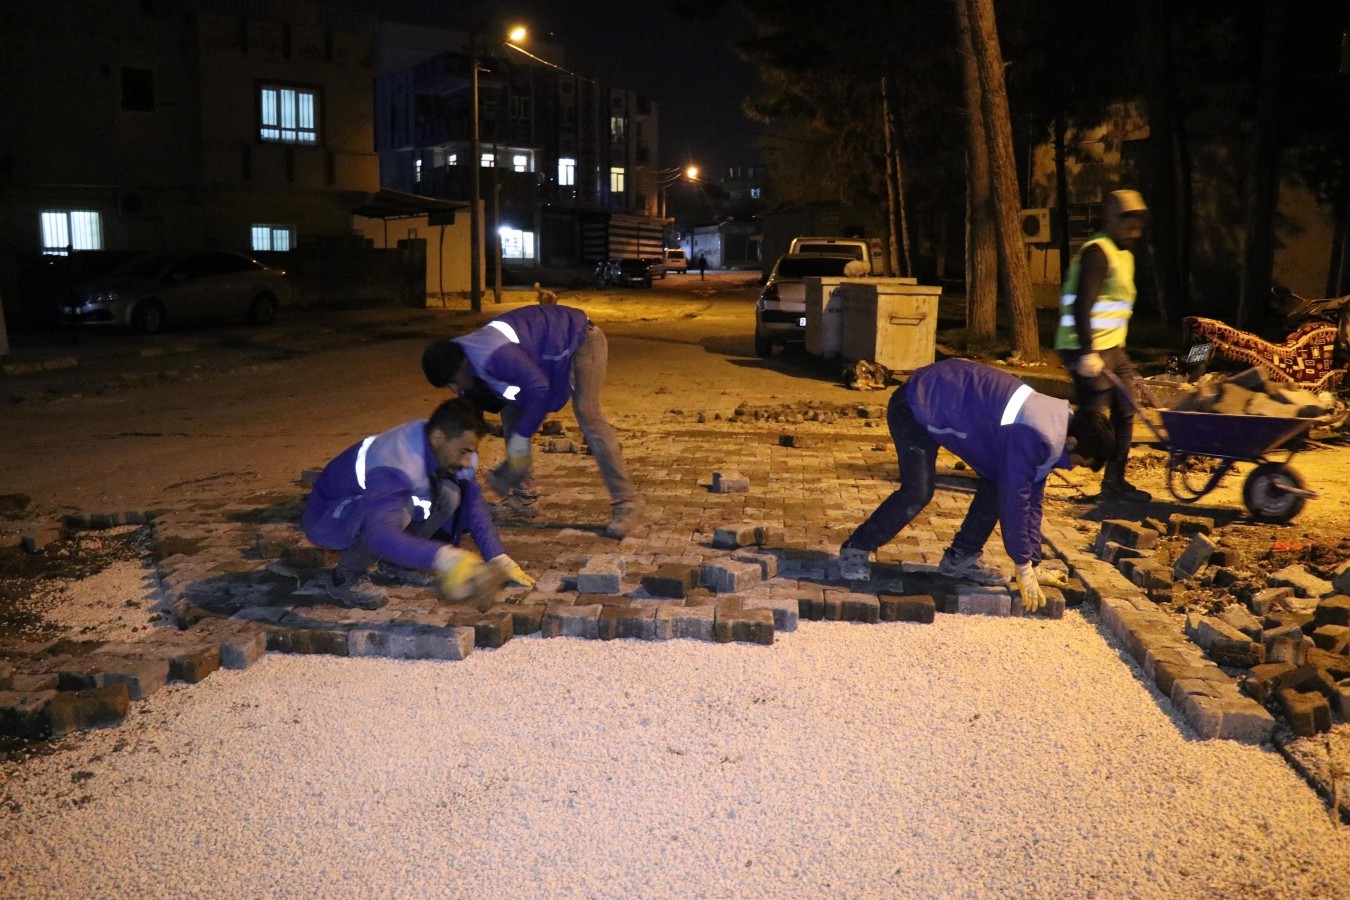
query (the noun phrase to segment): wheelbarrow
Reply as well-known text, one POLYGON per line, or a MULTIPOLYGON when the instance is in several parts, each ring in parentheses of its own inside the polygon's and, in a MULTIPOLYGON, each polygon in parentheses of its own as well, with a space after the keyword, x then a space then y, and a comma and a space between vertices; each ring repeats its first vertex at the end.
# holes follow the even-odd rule
POLYGON ((1239 461, 1257 464, 1247 476, 1242 487, 1243 504, 1256 521, 1283 525, 1300 514, 1307 500, 1318 497, 1289 463, 1314 421, 1307 419, 1157 409, 1161 423, 1155 424, 1142 409, 1134 394, 1108 369, 1104 373, 1167 452, 1167 488, 1173 497, 1183 503, 1193 503, 1209 494, 1239 461), (1202 484, 1196 487, 1187 469, 1191 461, 1202 457, 1220 461, 1202 484), (1282 462, 1271 459, 1267 455, 1282 449, 1288 454, 1282 462))

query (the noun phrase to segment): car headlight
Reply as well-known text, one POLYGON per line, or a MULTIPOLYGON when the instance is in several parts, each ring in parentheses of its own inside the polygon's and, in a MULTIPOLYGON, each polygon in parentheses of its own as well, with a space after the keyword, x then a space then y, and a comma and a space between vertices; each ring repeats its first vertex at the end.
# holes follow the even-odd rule
POLYGON ((116 291, 108 291, 99 293, 90 296, 89 301, 92 303, 96 303, 100 304, 113 302, 120 299, 120 294, 116 291))

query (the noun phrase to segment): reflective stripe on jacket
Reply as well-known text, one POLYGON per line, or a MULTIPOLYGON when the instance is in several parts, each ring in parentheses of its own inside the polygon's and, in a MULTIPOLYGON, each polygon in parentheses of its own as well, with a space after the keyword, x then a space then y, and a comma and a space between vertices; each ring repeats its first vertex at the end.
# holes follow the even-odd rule
POLYGON ((1097 246, 1106 257, 1107 272, 1090 313, 1092 350, 1101 350, 1124 345, 1136 297, 1134 256, 1130 251, 1118 247, 1106 233, 1098 233, 1088 240, 1074 256, 1062 288, 1059 325, 1056 332, 1055 345, 1056 350, 1081 350, 1076 328, 1075 311, 1083 255, 1090 247, 1097 246))

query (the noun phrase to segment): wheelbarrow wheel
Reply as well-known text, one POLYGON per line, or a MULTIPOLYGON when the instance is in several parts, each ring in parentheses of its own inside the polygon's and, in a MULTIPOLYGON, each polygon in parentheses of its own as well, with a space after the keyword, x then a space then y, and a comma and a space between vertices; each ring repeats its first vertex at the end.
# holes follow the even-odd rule
POLYGON ((1281 524, 1291 521, 1300 513, 1307 499, 1300 493, 1305 487, 1302 477, 1285 463, 1265 462, 1258 465, 1247 477, 1243 486, 1243 503, 1255 520, 1266 523, 1281 524))

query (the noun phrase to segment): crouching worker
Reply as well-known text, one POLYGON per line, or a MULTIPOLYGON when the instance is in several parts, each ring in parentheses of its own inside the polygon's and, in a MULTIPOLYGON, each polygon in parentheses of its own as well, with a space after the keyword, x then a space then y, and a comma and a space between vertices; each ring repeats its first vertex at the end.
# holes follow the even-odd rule
POLYGON ((303 531, 315 545, 342 553, 324 588, 342 606, 375 609, 387 602, 385 591, 370 580, 368 569, 378 562, 380 575, 403 583, 437 585, 442 599, 486 601, 508 581, 527 586, 534 582, 505 552, 475 480, 478 443, 488 426, 469 402, 455 398, 438 406, 427 420, 414 420, 354 444, 329 463, 316 480, 303 516, 303 531), (457 546, 465 532, 472 537, 482 556, 457 546))
MULTIPOLYGON (((1068 402, 1040 394, 1011 375, 966 360, 952 359, 921 367, 893 394, 888 407, 888 425, 898 453, 901 484, 840 547, 840 574, 849 580, 870 578, 870 554, 890 541, 926 507, 934 495, 937 450, 942 446, 962 459, 980 476, 966 518, 938 566, 941 574, 988 585, 1007 584, 1007 576, 981 561, 982 551, 996 523, 1001 525, 1005 549, 1016 566, 1016 581, 1025 611, 1035 611, 1046 603, 1040 583, 1042 501, 1045 481, 1052 469, 1085 465, 1099 471, 1115 450, 1111 422, 1100 412, 1081 410, 1071 416, 1068 402)), ((1063 585, 1063 575, 1046 573, 1047 584, 1063 585)))

